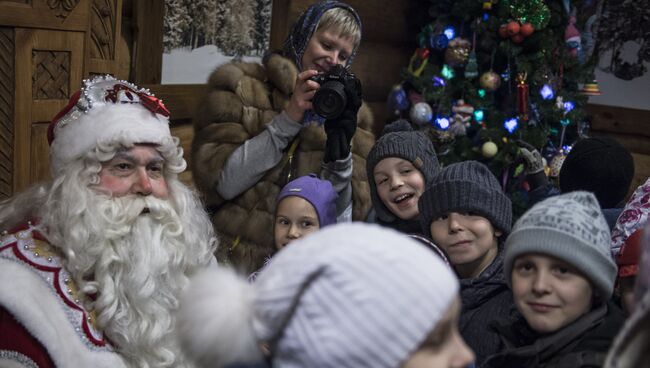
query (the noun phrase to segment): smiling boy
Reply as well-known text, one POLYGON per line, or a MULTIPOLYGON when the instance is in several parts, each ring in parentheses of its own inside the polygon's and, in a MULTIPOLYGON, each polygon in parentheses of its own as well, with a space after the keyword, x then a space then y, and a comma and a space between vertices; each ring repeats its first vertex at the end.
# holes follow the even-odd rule
POLYGON ((435 244, 445 251, 452 266, 460 279, 462 307, 460 318, 460 331, 463 337, 476 354, 476 362, 478 367, 486 357, 497 352, 499 347, 499 336, 488 328, 489 321, 498 316, 508 315, 514 308, 511 295, 503 275, 502 241, 510 230, 512 216, 510 200, 503 192, 496 178, 486 166, 476 161, 464 161, 447 166, 437 175, 419 200, 420 216, 422 231, 433 240, 435 244))
POLYGON ((610 254, 610 231, 595 196, 589 192, 577 191, 550 198, 534 206, 517 221, 505 245, 504 272, 507 280, 512 289, 514 300, 520 315, 495 323, 494 328, 500 333, 503 350, 487 360, 486 367, 601 367, 610 344, 624 321, 623 312, 610 301, 616 276, 616 266, 610 254))

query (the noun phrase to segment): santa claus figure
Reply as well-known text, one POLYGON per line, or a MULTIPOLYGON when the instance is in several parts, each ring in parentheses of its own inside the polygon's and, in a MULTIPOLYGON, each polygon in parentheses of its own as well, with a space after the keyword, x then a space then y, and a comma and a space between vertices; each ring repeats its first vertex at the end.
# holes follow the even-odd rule
POLYGON ((455 136, 459 136, 466 135, 466 129, 470 124, 474 110, 472 106, 466 103, 463 99, 459 99, 456 104, 452 108, 452 113, 453 113, 451 126, 449 128, 449 132, 455 136))
POLYGON ((171 136, 167 111, 162 103, 147 91, 107 76, 85 81, 83 89, 73 96, 68 106, 54 118, 49 129, 51 179, 0 203, 0 229, 5 230, 0 237, 0 336, 12 338, 0 339, 0 366, 56 367, 187 367, 172 333, 179 295, 195 272, 214 263, 213 252, 216 245, 210 221, 195 193, 176 178, 186 167, 178 139, 171 136))

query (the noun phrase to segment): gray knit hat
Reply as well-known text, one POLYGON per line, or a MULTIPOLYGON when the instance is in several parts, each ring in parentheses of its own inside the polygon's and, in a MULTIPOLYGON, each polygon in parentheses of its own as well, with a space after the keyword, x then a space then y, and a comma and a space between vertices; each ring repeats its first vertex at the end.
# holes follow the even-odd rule
POLYGON ((476 161, 464 161, 448 165, 436 176, 431 184, 420 198, 418 206, 420 213, 420 220, 423 232, 431 238, 430 226, 433 220, 451 212, 473 212, 489 220, 494 227, 500 230, 506 235, 510 232, 512 220, 512 208, 510 199, 505 195, 495 176, 485 165, 476 161))
POLYGON ((504 270, 508 284, 510 285, 512 268, 516 258, 526 253, 540 253, 558 258, 572 265, 588 278, 605 300, 611 296, 616 276, 617 268, 610 252, 610 231, 596 198, 592 193, 581 191, 575 191, 546 199, 529 209, 515 224, 512 231, 505 244, 504 270))
POLYGON ((410 124, 405 120, 398 120, 385 127, 383 134, 377 141, 370 151, 366 159, 366 167, 372 203, 378 218, 383 221, 388 222, 394 221, 396 217, 382 202, 377 192, 374 177, 374 167, 382 160, 389 157, 395 157, 404 159, 410 162, 423 174, 425 181, 425 187, 429 185, 434 177, 440 170, 440 166, 432 142, 421 132, 414 131, 410 124))

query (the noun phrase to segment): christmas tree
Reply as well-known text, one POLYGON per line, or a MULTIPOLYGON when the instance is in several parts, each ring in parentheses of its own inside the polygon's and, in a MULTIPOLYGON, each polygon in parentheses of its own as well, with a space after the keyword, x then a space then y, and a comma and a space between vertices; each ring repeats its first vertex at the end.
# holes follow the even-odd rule
POLYGON ((516 215, 527 207, 526 198, 525 168, 520 153, 521 141, 541 151, 549 164, 550 176, 558 174, 550 169, 560 163, 570 146, 586 130, 585 111, 588 94, 599 93, 597 85, 592 83, 597 59, 593 37, 600 6, 599 1, 541 0, 430 0, 417 3, 427 17, 417 37, 418 46, 403 73, 403 82, 394 88, 389 97, 389 105, 398 117, 407 118, 431 137, 437 150, 439 160, 444 164, 465 160, 478 160, 488 165, 501 182, 513 201, 516 215))

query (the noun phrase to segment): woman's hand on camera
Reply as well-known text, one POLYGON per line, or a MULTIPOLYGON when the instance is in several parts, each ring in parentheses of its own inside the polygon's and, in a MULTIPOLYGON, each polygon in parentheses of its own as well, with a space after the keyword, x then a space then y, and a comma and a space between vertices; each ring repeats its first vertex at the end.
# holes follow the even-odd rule
POLYGON ((307 70, 298 74, 295 86, 294 87, 293 93, 286 109, 288 116, 293 120, 299 123, 302 122, 305 111, 312 109, 312 100, 316 91, 321 86, 316 82, 309 79, 319 73, 315 70, 307 70))

